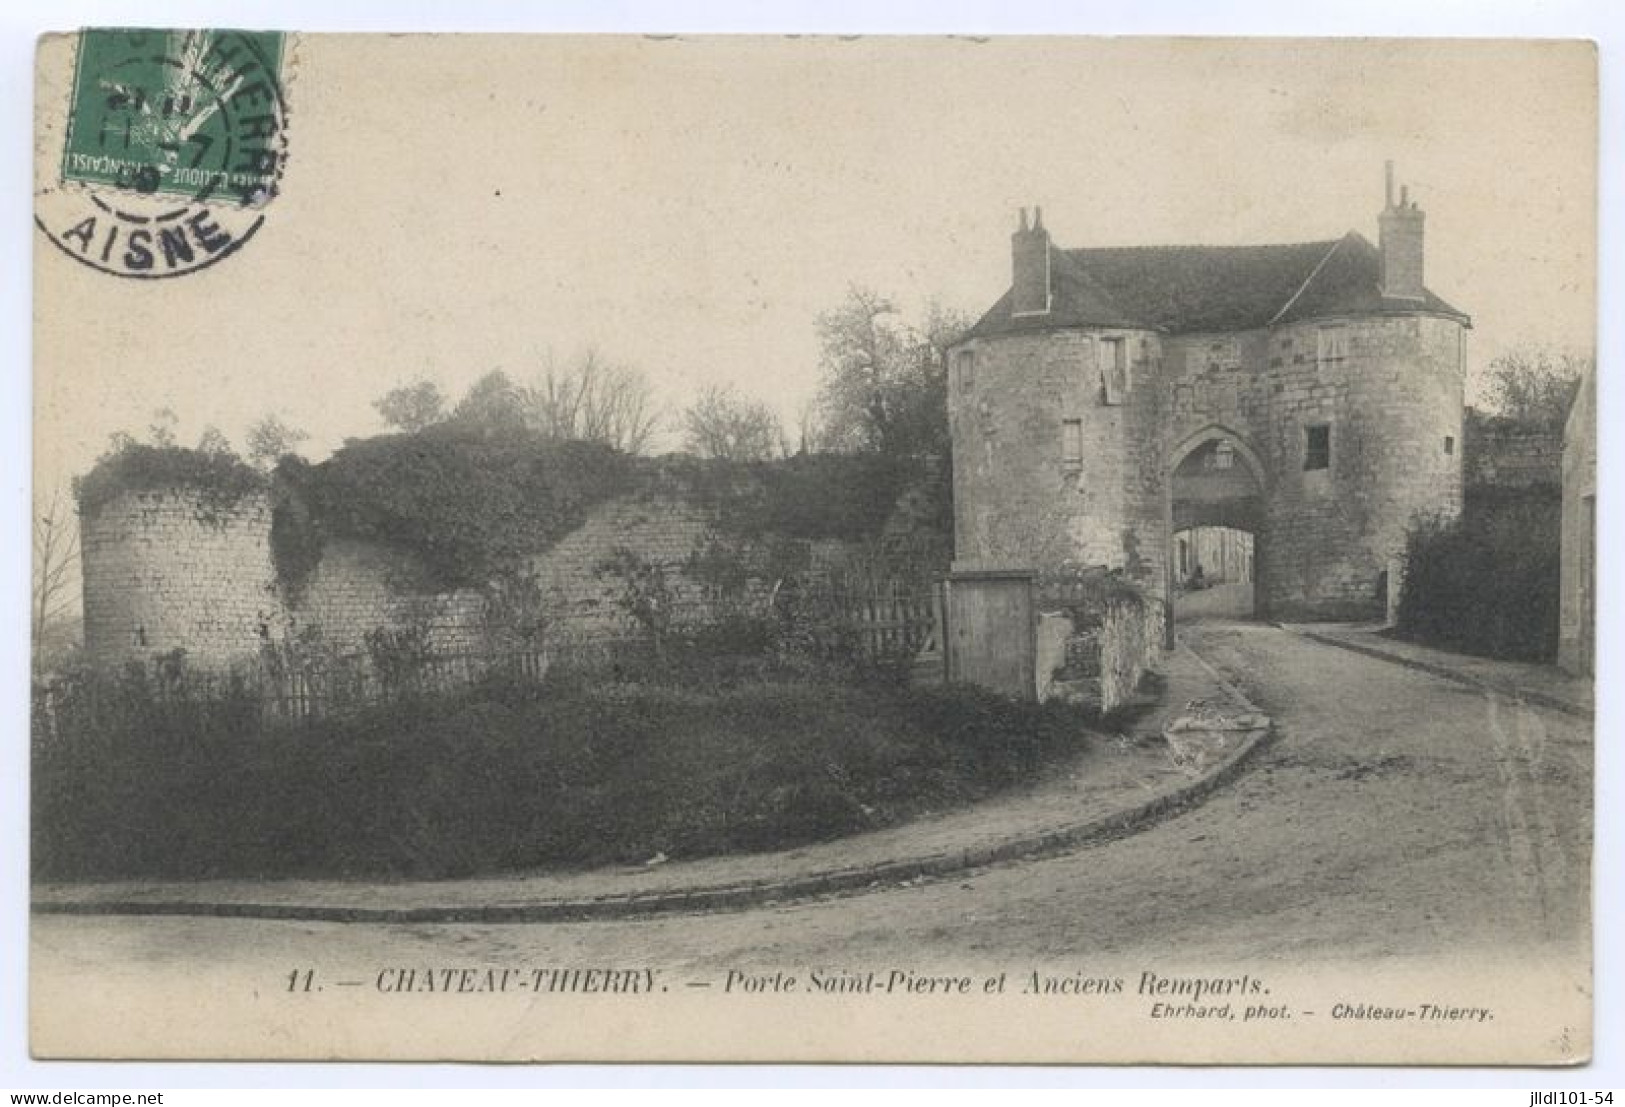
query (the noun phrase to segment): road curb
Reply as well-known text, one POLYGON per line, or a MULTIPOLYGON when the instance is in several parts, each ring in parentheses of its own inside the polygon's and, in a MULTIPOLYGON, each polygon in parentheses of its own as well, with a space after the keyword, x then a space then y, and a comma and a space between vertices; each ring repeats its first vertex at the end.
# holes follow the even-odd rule
MULTIPOLYGON (((1249 758, 1275 736, 1274 725, 1248 732, 1233 750, 1204 775, 1126 809, 1079 823, 986 845, 846 869, 830 870, 778 881, 753 881, 656 893, 608 895, 572 900, 454 906, 374 907, 227 902, 106 900, 32 902, 35 914, 184 916, 349 923, 538 923, 601 920, 737 909, 860 891, 874 886, 940 878, 1000 864, 1045 858, 1082 846, 1114 841, 1189 809, 1240 774, 1249 758)), ((1193 655, 1246 710, 1258 709, 1192 649, 1193 655)))
POLYGON ((1385 661, 1404 667, 1423 672, 1460 684, 1517 698, 1575 717, 1590 720, 1594 719, 1594 712, 1537 690, 1482 680, 1446 666, 1397 654, 1375 647, 1306 630, 1284 627, 1292 633, 1315 642, 1385 661))

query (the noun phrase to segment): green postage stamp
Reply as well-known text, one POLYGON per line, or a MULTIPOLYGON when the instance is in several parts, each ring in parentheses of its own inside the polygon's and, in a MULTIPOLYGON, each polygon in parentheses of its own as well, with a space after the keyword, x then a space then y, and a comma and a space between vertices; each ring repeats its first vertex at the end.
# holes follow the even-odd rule
POLYGON ((73 82, 71 111, 62 164, 62 179, 144 193, 159 193, 198 199, 224 192, 248 204, 273 196, 280 162, 281 109, 277 78, 284 46, 282 32, 152 31, 87 30, 82 34, 73 82))
POLYGON ((90 29, 78 33, 71 79, 63 97, 59 128, 42 119, 42 132, 56 131, 61 138, 58 179, 39 181, 37 215, 41 228, 61 250, 89 266, 117 276, 147 278, 178 276, 201 269, 230 254, 260 228, 265 207, 277 194, 286 148, 286 101, 281 75, 287 49, 286 35, 273 31, 90 29))

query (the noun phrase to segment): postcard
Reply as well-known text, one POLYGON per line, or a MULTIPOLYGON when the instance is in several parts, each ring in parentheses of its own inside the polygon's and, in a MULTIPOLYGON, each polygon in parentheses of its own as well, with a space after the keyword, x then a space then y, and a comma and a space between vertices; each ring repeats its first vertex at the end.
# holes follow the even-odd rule
POLYGON ((1574 1065, 1591 1058, 1598 61, 1585 41, 375 34, 118 28, 46 35, 37 50, 30 1018, 35 1058, 301 1060, 1574 1065))

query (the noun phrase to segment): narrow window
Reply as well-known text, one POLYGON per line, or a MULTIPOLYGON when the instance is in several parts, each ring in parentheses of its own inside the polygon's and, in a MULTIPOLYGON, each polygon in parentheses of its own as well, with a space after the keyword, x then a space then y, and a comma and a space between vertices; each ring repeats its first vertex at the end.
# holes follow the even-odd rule
POLYGON ((1074 469, 1081 467, 1083 454, 1082 420, 1063 420, 1063 466, 1074 469))
POLYGON ((1455 440, 1453 436, 1444 436, 1444 451, 1445 455, 1449 456, 1453 455, 1454 451, 1455 440))
POLYGON ((1318 333, 1318 362, 1323 365, 1341 362, 1346 355, 1346 328, 1340 325, 1320 327, 1318 333))
POLYGON ((1228 470, 1233 467, 1234 451, 1233 446, 1228 442, 1222 440, 1215 445, 1212 457, 1212 468, 1219 470, 1228 470))
POLYGON ((1318 424, 1305 427, 1306 437, 1304 470, 1327 470, 1330 465, 1330 428, 1328 424, 1318 424))
POLYGON ((1127 389, 1126 342, 1121 338, 1104 338, 1100 343, 1102 387, 1104 402, 1108 407, 1122 404, 1122 398, 1127 389))
POLYGON ((975 352, 971 350, 962 350, 956 356, 958 381, 959 389, 963 392, 970 392, 975 390, 975 352))

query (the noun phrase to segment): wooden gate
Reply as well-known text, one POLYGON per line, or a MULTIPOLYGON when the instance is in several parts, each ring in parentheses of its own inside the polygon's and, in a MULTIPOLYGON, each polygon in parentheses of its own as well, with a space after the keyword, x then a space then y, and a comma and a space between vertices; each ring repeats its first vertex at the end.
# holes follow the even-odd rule
POLYGON ((965 571, 951 574, 943 583, 946 632, 947 673, 950 681, 964 681, 1024 700, 1036 699, 1034 600, 1032 573, 1000 571, 965 571))

